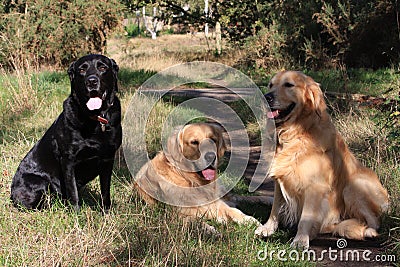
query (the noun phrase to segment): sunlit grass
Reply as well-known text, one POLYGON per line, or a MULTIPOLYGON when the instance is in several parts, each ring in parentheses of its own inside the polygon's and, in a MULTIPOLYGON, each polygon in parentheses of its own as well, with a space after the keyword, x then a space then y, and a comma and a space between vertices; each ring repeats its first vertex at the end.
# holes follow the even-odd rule
MULTIPOLYGON (((199 220, 187 225, 170 207, 162 205, 150 207, 138 198, 132 185, 132 177, 123 161, 119 157, 114 168, 111 187, 113 205, 110 214, 103 216, 99 209, 99 183, 97 179, 91 182, 82 192, 83 204, 79 214, 58 201, 50 209, 38 212, 20 212, 13 207, 9 199, 11 179, 20 161, 61 112, 63 100, 70 94, 69 76, 63 72, 43 72, 20 77, 7 73, 0 74, 0 111, 2 124, 0 130, 0 266, 215 266, 310 266, 310 262, 282 262, 275 257, 271 260, 261 260, 257 258, 258 251, 288 249, 292 233, 282 229, 266 241, 254 238, 254 225, 240 226, 233 224, 222 225, 212 221, 208 222, 217 228, 221 236, 210 236, 204 233, 199 220), (35 92, 34 107, 14 115, 11 109, 13 98, 18 98, 18 92, 24 90, 23 86, 30 86, 35 92), (19 83, 16 79, 31 79, 19 83)), ((374 169, 391 195, 391 213, 383 219, 381 232, 388 241, 387 247, 388 253, 400 253, 399 211, 400 173, 399 156, 389 149, 391 144, 386 137, 386 130, 375 123, 383 118, 381 113, 348 108, 331 110, 335 124, 357 157, 366 165, 374 169)), ((154 73, 173 61, 179 64, 179 60, 168 59, 162 63, 148 63, 166 55, 162 50, 157 57, 140 58, 140 63, 121 69, 120 96, 123 112, 127 110, 132 96, 139 85, 154 73)), ((388 69, 375 72, 359 70, 349 74, 348 88, 353 92, 378 95, 393 86, 397 90, 395 70, 388 69)), ((174 107, 174 101, 159 101, 148 123, 149 129, 147 143, 153 154, 160 148, 160 129, 165 117, 174 107)), ((342 92, 343 84, 336 71, 308 73, 327 90, 342 92)), ((239 102, 232 106, 241 113, 240 118, 247 118, 247 130, 254 143, 258 143, 259 132, 246 108, 239 102)), ((245 194, 247 184, 240 182, 233 190, 239 194, 245 194)), ((264 221, 269 212, 269 207, 263 207, 258 212, 263 214, 259 219, 264 221)), ((196 114, 187 111, 181 110, 190 117, 196 114)))

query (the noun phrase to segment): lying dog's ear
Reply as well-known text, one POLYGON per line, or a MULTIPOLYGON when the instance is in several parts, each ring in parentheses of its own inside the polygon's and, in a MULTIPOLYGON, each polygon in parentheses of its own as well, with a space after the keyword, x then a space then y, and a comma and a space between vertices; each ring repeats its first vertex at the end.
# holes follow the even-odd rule
POLYGON ((172 158, 172 160, 176 162, 180 162, 184 159, 183 152, 183 132, 185 127, 181 129, 175 129, 173 134, 168 138, 166 151, 163 152, 167 155, 167 158, 172 158))
POLYGON ((224 129, 219 125, 215 124, 212 124, 212 126, 216 135, 218 138, 218 145, 217 150, 218 154, 218 158, 222 158, 223 157, 226 150, 227 149, 226 146, 223 136, 224 129))
POLYGON ((74 78, 75 66, 75 62, 72 62, 69 67, 67 72, 69 76, 71 82, 72 82, 74 78))
POLYGON ((317 116, 321 116, 322 112, 326 110, 326 106, 323 95, 322 91, 318 83, 315 82, 312 78, 308 77, 306 79, 306 85, 307 93, 306 97, 307 97, 310 103, 311 109, 312 109, 319 115, 317 116))

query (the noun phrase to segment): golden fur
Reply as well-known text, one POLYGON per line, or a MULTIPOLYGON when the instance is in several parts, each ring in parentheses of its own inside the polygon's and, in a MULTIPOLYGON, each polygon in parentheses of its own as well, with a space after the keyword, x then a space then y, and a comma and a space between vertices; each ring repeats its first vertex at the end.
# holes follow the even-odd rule
POLYGON ((300 72, 290 71, 284 71, 275 75, 270 81, 270 92, 265 97, 272 110, 267 114, 269 118, 274 119, 277 127, 277 146, 276 153, 270 174, 275 180, 275 187, 274 200, 271 213, 267 223, 256 230, 256 234, 262 236, 268 236, 274 233, 278 227, 278 222, 282 222, 288 225, 298 224, 297 233, 292 243, 292 247, 309 248, 309 241, 316 237, 318 233, 330 233, 352 239, 362 240, 367 237, 374 237, 378 235, 379 219, 380 215, 388 209, 388 195, 374 172, 360 163, 349 150, 343 139, 334 126, 327 112, 323 94, 318 84, 311 78, 300 72))
POLYGON ((215 219, 220 222, 224 222, 233 221, 239 223, 243 223, 248 222, 260 224, 255 218, 246 215, 239 210, 229 206, 218 197, 219 191, 216 180, 216 169, 219 161, 223 156, 226 148, 223 139, 221 127, 212 124, 204 123, 196 123, 187 125, 177 133, 172 135, 168 140, 166 151, 161 151, 150 161, 143 166, 136 176, 136 186, 141 197, 149 204, 154 204, 163 199, 167 199, 167 203, 172 201, 174 206, 178 209, 180 214, 190 219, 196 218, 215 219), (216 155, 215 161, 211 166, 215 171, 215 176, 211 179, 207 179, 202 175, 202 171, 191 170, 193 162, 184 161, 187 159, 201 161, 208 151, 216 155), (198 200, 198 205, 194 204, 189 206, 183 203, 179 203, 180 200, 188 201, 193 204, 193 200, 198 200), (211 140, 216 145, 206 146, 207 140, 211 140), (196 188, 195 194, 187 193, 190 188, 196 188), (179 192, 179 188, 185 189, 179 192), (156 196, 158 200, 154 198, 156 196))

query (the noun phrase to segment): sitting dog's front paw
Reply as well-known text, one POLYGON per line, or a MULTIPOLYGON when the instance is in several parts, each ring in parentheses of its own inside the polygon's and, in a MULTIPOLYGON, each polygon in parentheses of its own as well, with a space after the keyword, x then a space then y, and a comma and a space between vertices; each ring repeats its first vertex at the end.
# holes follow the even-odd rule
POLYGON ((307 235, 298 235, 300 234, 296 235, 290 246, 293 248, 299 249, 302 250, 307 250, 309 247, 309 236, 307 235))
POLYGON ((255 231, 255 234, 256 236, 265 237, 271 236, 276 231, 278 226, 277 223, 273 222, 269 220, 265 225, 262 225, 258 227, 255 231))

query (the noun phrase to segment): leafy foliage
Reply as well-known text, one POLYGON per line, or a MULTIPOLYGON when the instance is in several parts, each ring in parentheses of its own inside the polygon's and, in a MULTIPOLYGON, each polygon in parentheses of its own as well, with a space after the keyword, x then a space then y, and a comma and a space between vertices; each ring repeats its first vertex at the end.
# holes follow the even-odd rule
MULTIPOLYGON (((170 18, 176 22, 194 26, 206 23, 213 25, 218 21, 221 23, 224 35, 235 45, 250 47, 248 37, 261 49, 268 48, 268 44, 259 47, 260 38, 277 37, 271 43, 279 43, 279 57, 284 57, 289 61, 315 68, 332 67, 366 67, 377 68, 387 66, 400 59, 400 27, 398 23, 399 14, 398 1, 388 0, 368 0, 364 1, 348 0, 319 0, 315 1, 285 0, 260 1, 246 0, 233 1, 209 0, 210 12, 208 17, 204 12, 204 1, 162 0, 155 0, 133 1, 125 0, 131 7, 134 2, 137 6, 144 5, 151 5, 160 7, 164 10, 161 16, 165 19, 170 18), (188 10, 183 7, 190 6, 188 10)), ((252 52, 250 56, 263 56, 264 52, 260 50, 257 54, 252 52)), ((277 56, 276 51, 265 53, 277 56)), ((251 60, 257 61, 258 57, 251 60)))
POLYGON ((96 1, 74 0, 53 1, 47 0, 26 0, 20 1, 0 0, 1 5, 0 12, 0 63, 15 69, 19 67, 34 63, 43 63, 55 65, 65 65, 75 58, 88 53, 104 53, 107 37, 110 31, 119 25, 121 11, 123 6, 116 0, 108 1, 104 0, 96 1))

